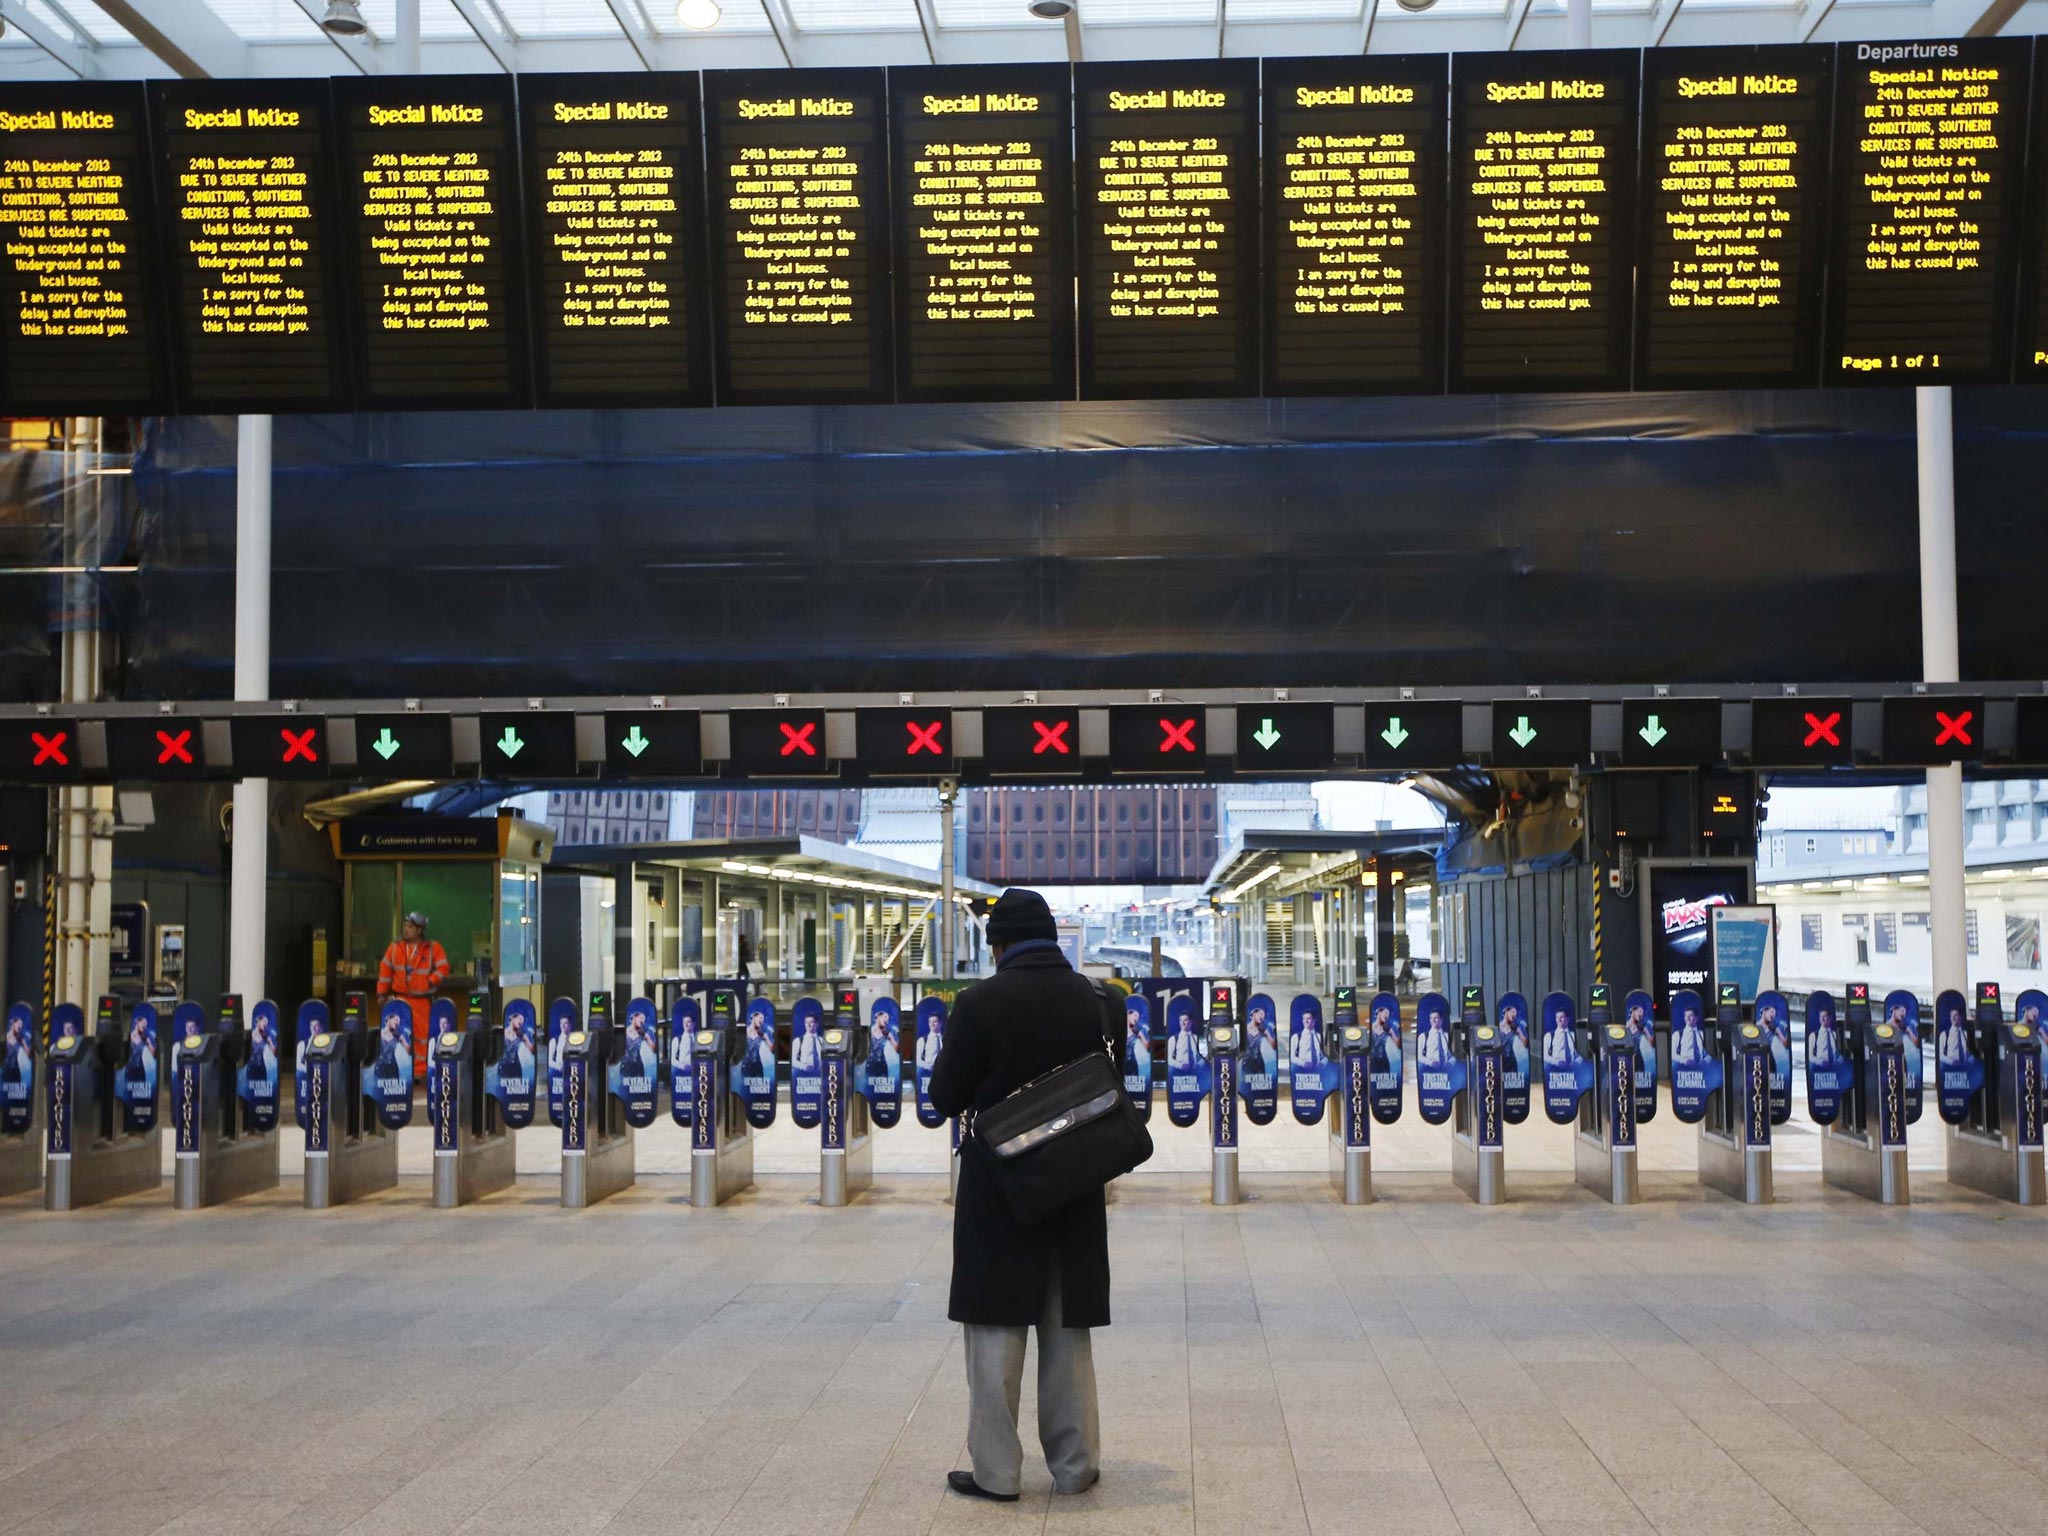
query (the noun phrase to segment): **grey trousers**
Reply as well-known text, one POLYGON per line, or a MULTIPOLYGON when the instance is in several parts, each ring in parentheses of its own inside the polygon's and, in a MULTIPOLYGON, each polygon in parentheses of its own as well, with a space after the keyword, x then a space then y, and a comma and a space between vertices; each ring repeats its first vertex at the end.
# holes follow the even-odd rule
MULTIPOLYGON (((1090 1331, 1062 1327, 1058 1271, 1055 1265, 1039 1323, 1037 1393, 1040 1444, 1059 1493, 1082 1492, 1097 1479, 1100 1459, 1100 1425, 1090 1331)), ((964 1324, 965 1359, 969 1390, 968 1446, 975 1482, 991 1493, 1016 1494, 1021 1486, 1022 1454, 1018 1421, 1028 1328, 964 1324)))

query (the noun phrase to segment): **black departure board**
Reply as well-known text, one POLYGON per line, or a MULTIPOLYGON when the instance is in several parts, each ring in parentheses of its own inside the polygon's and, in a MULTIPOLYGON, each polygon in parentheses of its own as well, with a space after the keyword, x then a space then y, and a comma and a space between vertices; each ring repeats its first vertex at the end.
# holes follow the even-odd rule
POLYGON ((328 84, 325 80, 193 80, 154 81, 150 87, 159 170, 160 227, 164 238, 169 321, 177 339, 176 390, 181 409, 190 412, 273 412, 347 409, 349 382, 328 84))
POLYGON ((1448 73, 1443 55, 1268 60, 1264 67, 1264 284, 1265 391, 1270 394, 1436 392, 1443 388, 1444 147, 1448 73))
POLYGON ((1844 43, 1839 47, 1833 198, 1834 237, 1823 378, 1835 384, 2003 382, 2009 375, 2013 334, 2012 259, 2017 243, 2031 44, 2025 39, 1984 38, 1939 42, 1844 43))
POLYGON ((1628 383, 1633 262, 1632 217, 1639 54, 1634 50, 1591 50, 1572 54, 1460 53, 1452 57, 1451 388, 1455 391, 1625 388, 1628 383))
POLYGON ((1640 260, 1636 307, 1636 387, 1641 388, 1810 387, 1817 382, 1834 48, 1814 45, 1785 47, 1652 49, 1644 53, 1640 260))
POLYGON ((889 73, 897 333, 895 352, 899 399, 1067 399, 1074 395, 1070 98, 1070 72, 1063 64, 892 69, 889 73))
POLYGON ((359 404, 374 409, 481 408, 530 404, 520 232, 514 92, 509 76, 339 77, 333 84, 340 157, 341 194, 353 267, 359 404))
MULTIPOLYGON (((2048 378, 2048 281, 2044 281, 2044 271, 2048 271, 2048 103, 2036 101, 2030 119, 2032 132, 2027 217, 2023 248, 2019 335, 2015 374, 2019 382, 2037 382, 2048 378)), ((2037 36, 2032 76, 2036 89, 2048 84, 2048 50, 2037 36)))
POLYGON ((705 280, 699 77, 692 73, 520 75, 519 80, 536 396, 541 406, 682 406, 710 404, 709 311, 705 280))
POLYGON ((148 162, 145 97, 141 84, 76 81, 64 83, 10 83, 0 101, 0 410, 26 414, 115 414, 165 409, 170 379, 158 333, 158 292, 154 271, 152 179, 148 162))
POLYGON ((717 393, 724 404, 857 403, 891 399, 885 90, 883 69, 719 71, 705 76, 717 393))
POLYGON ((1083 398, 1234 396, 1258 394, 1257 60, 1080 64, 1076 69, 1077 111, 1076 175, 1079 207, 1080 393, 1083 398))

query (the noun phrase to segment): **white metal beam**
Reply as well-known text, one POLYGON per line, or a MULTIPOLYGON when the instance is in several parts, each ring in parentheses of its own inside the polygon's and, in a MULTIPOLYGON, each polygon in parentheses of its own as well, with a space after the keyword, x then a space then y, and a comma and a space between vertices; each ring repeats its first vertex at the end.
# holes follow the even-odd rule
POLYGON ((57 63, 81 79, 99 78, 101 71, 91 40, 68 36, 29 10, 25 0, 0 0, 0 20, 39 48, 57 63))
POLYGON ((764 13, 786 66, 795 67, 793 40, 796 29, 794 19, 783 0, 762 0, 764 13))
POLYGON ((1658 46, 1662 44, 1683 3, 1683 0, 1659 0, 1657 8, 1652 14, 1649 46, 1658 46))
POLYGON ((1380 0, 1363 0, 1362 8, 1358 51, 1362 54, 1369 53, 1380 0))
POLYGON ((1835 0, 1803 0, 1795 16, 1796 41, 1809 42, 1833 9, 1835 0))
POLYGON ((1965 31, 1963 35, 1971 37, 1986 37, 1998 35, 2024 5, 2026 0, 1988 0, 1977 18, 1965 31))
POLYGON ((1531 0, 1512 0, 1506 15, 1503 48, 1511 50, 1516 47, 1531 7, 1531 0))
POLYGON ((520 71, 519 50, 516 41, 499 27, 495 16, 487 13, 477 0, 448 0, 454 9, 505 72, 515 74, 520 71))
POLYGON ((914 0, 920 30, 929 62, 936 64, 940 61, 937 43, 941 31, 932 0, 914 0))
POLYGON ((658 68, 656 43, 645 17, 635 0, 606 0, 607 5, 624 36, 646 69, 651 70, 658 68))
POLYGON ((206 7, 191 0, 96 0, 99 9, 183 78, 232 77, 251 73, 248 45, 206 7))
MULTIPOLYGON (((351 64, 359 73, 374 74, 382 73, 382 64, 372 37, 345 38, 321 28, 321 33, 351 64)), ((326 9, 321 0, 294 0, 299 8, 318 26, 326 9)))

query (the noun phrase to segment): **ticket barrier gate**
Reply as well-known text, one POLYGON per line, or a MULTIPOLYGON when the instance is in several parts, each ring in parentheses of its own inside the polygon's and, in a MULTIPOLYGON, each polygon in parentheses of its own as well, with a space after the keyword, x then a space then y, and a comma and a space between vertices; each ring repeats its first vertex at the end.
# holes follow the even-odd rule
POLYGON ((157 1010, 149 1004, 134 1005, 123 1028, 117 998, 100 997, 90 1031, 78 1006, 64 1003, 51 1011, 51 1039, 46 1061, 46 1153, 44 1209, 53 1212, 69 1211, 161 1187, 161 1131, 157 1116, 157 1010))
POLYGON ((560 1203, 564 1209, 584 1209, 630 1187, 636 1182, 634 1130, 625 1120, 623 1104, 608 1090, 608 1068, 624 1057, 624 1034, 611 1020, 599 997, 593 996, 592 1016, 576 1028, 573 1003, 559 1000, 551 1012, 559 1015, 566 1003, 571 1016, 561 1051, 563 1071, 560 1203))
POLYGON ((1948 1175, 1950 1182, 2024 1206, 2048 1204, 2048 1184, 2044 1184, 2043 1119, 2043 1059, 2039 1024, 2032 1018, 2005 1019, 1998 983, 1978 985, 1973 1033, 1976 1058, 1983 1066, 1983 1083, 1971 1097, 1963 1124, 1951 1127, 1948 1148, 1948 1175))
POLYGON ((1206 1039, 1210 1075, 1209 1118, 1211 1148, 1211 1202, 1218 1207, 1242 1204, 1239 1158, 1240 1105, 1237 1080, 1243 1043, 1242 1028, 1237 1016, 1236 987, 1231 981, 1211 984, 1206 1039))
POLYGON ((1774 1199, 1770 1098, 1770 1042, 1763 1027, 1756 1021, 1743 1021, 1739 988, 1725 983, 1718 989, 1715 1018, 1705 1031, 1707 1049, 1722 1067, 1722 1086, 1709 1095, 1698 1135, 1698 1181, 1748 1204, 1770 1204, 1774 1199))
POLYGON ((298 1110, 305 1135, 305 1168, 302 1198, 304 1209, 330 1209, 396 1186, 398 1175, 398 1136, 384 1124, 364 1090, 364 1075, 375 1068, 380 1036, 370 1026, 368 997, 360 992, 344 995, 341 1018, 331 1024, 325 1004, 314 1000, 301 1007, 299 1019, 300 1050, 306 1055, 306 1088, 298 1110))
POLYGON ((1905 1050, 1908 1044, 1899 1027, 1888 1021, 1873 1022, 1867 983, 1851 983, 1845 991, 1841 1045, 1853 1069, 1837 1121, 1821 1129, 1823 1182, 1889 1205, 1910 1204, 1906 1140, 1907 1115, 1905 1050))
POLYGON ((844 1207, 854 1195, 873 1187, 872 1123, 868 1099, 853 1090, 854 1066, 867 1058, 871 1034, 861 1022, 859 995, 850 989, 838 993, 834 1020, 820 1035, 821 1104, 820 1109, 820 1206, 844 1207))
POLYGON ((1586 1023, 1579 1028, 1591 1036, 1589 1044, 1597 1068, 1594 1089, 1583 1095, 1574 1136, 1575 1181, 1615 1205, 1630 1205, 1640 1201, 1635 1089, 1638 1046, 1624 1026, 1614 1020, 1609 986, 1602 984, 1590 988, 1586 1023))
MULTIPOLYGON (((742 1099, 734 1090, 735 1070, 743 1058, 745 1042, 736 991, 714 991, 707 1020, 693 1032, 688 1047, 691 1106, 691 1204, 698 1208, 713 1208, 752 1185, 754 1160, 753 1130, 742 1099)), ((829 1072, 830 1057, 820 1057, 829 1072)), ((850 1079, 851 1060, 844 1063, 850 1079)))
POLYGON ((1325 1054, 1339 1063, 1339 1107, 1330 1117, 1328 1150, 1330 1183, 1346 1206, 1373 1203, 1371 1116, 1369 1103, 1371 1043, 1368 1029, 1360 1023, 1353 987, 1335 989, 1331 1019, 1326 1029, 1325 1054))
POLYGON ((0 1198, 38 1189, 43 1181, 44 1149, 41 1046, 34 1010, 26 1004, 16 1004, 6 1014, 4 1037, 0 1035, 0 1198))
POLYGON ((1466 1063, 1466 1082, 1455 1098, 1453 1108, 1453 1172, 1455 1184, 1477 1204, 1488 1206, 1504 1203, 1507 1197, 1503 1140, 1505 1073, 1503 1054, 1506 1042, 1498 1025, 1487 1022, 1483 989, 1467 986, 1461 990, 1460 1020, 1450 1030, 1451 1050, 1466 1063))
POLYGON ((231 994, 223 997, 217 1016, 209 1021, 200 1005, 185 1002, 173 1014, 171 1119, 175 1137, 174 1205, 177 1210, 198 1210, 278 1186, 280 1179, 280 1148, 274 1118, 262 1128, 238 1091, 238 1074, 252 1059, 252 1035, 244 1020, 241 997, 231 994))
POLYGON ((486 1067, 503 1052, 503 1029, 490 1026, 487 994, 472 994, 460 1028, 440 1031, 431 1042, 427 1099, 434 1144, 433 1204, 436 1209, 452 1209, 514 1185, 516 1132, 504 1123, 500 1102, 486 1091, 486 1067))

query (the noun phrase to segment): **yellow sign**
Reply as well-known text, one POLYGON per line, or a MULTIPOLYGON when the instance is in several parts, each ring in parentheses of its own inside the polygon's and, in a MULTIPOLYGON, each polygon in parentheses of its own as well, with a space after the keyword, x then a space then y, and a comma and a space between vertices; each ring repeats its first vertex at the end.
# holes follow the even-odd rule
POLYGON ((2024 1040, 2030 1038, 2032 1033, 2031 1027, 2025 1024, 2017 1024, 2012 1027, 2012 1034, 2015 1039, 2024 1040))
POLYGON ((1482 1026, 1475 1031, 1477 1039, 1483 1042, 1491 1042, 1495 1037, 1495 1029, 1491 1026, 1482 1026))
POLYGON ((1758 1028, 1755 1024, 1745 1024, 1742 1031, 1745 1038, 1753 1040, 1759 1037, 1760 1032, 1758 1028))
POLYGON ((567 1038, 567 1045, 580 1047, 586 1041, 586 1033, 580 1030, 570 1032, 567 1038))
POLYGON ((1347 1042, 1354 1043, 1362 1041, 1364 1037, 1364 1030, 1358 1026, 1347 1026, 1344 1031, 1344 1038, 1347 1042))
POLYGON ((313 1036, 311 1043, 316 1049, 325 1050, 330 1046, 332 1039, 331 1034, 322 1032, 313 1036))
POLYGON ((844 1031, 834 1028, 824 1032, 823 1038, 825 1043, 835 1047, 839 1045, 844 1038, 844 1031))
POLYGON ((1626 1031, 1623 1026, 1611 1024, 1607 1028, 1607 1034, 1609 1039, 1617 1041, 1624 1039, 1626 1031))
POLYGON ((701 1030, 696 1033, 696 1043, 701 1046, 708 1046, 714 1044, 715 1034, 709 1030, 701 1030))
POLYGON ((55 1048, 61 1051, 69 1051, 77 1044, 77 1037, 67 1034, 57 1040, 55 1048))
POLYGON ((453 1049, 458 1041, 458 1035, 452 1031, 442 1032, 440 1038, 440 1043, 443 1049, 453 1049))
POLYGON ((187 1034, 182 1043, 185 1050, 198 1050, 202 1043, 201 1035, 196 1034, 187 1034))
POLYGON ((1876 1033, 1880 1040, 1889 1040, 1893 1038, 1896 1032, 1893 1026, 1889 1024, 1883 1024, 1877 1027, 1876 1033))

